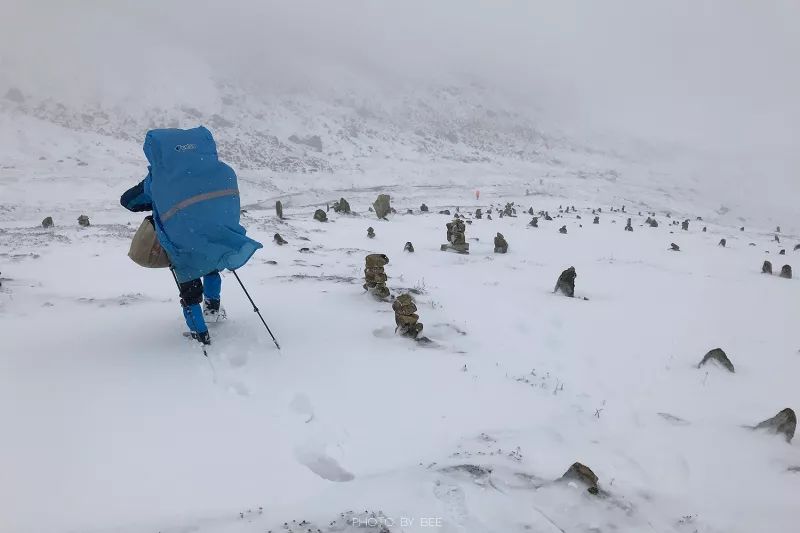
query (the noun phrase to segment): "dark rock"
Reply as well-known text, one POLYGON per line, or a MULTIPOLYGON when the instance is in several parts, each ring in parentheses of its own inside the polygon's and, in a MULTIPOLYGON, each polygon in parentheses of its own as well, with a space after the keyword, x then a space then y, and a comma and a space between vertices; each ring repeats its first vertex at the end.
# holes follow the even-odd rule
POLYGON ((379 219, 386 219, 386 217, 391 211, 390 200, 390 196, 386 194, 380 194, 377 198, 373 204, 376 214, 379 219))
POLYGON ((336 213, 351 214, 351 208, 349 203, 345 198, 340 198, 336 203, 335 201, 333 205, 333 209, 336 213))
POLYGON ((727 242, 725 238, 722 238, 719 242, 719 244, 718 245, 722 247, 726 247, 726 244, 727 242))
POLYGON ((781 271, 779 275, 781 278, 792 279, 792 269, 790 265, 786 264, 781 269, 781 271))
POLYGON ((795 251, 800 250, 800 244, 796 244, 793 249, 793 251, 795 251))
POLYGON ((557 280, 553 293, 560 291, 565 295, 569 297, 574 297, 575 281, 577 276, 575 268, 572 266, 562 272, 557 280))
POLYGON ((784 249, 782 249, 779 251, 779 255, 784 255, 786 254, 786 250, 784 249))
POLYGON ((367 232, 368 239, 369 238, 374 238, 375 236, 374 228, 372 227, 368 227, 367 232))
POLYGON ((47 216, 49 217, 44 218, 42 222, 42 227, 46 228, 50 228, 54 226, 54 222, 52 216, 47 216))
POLYGON ((5 95, 6 99, 16 103, 21 104, 25 102, 25 98, 22 92, 18 88, 12 87, 8 89, 5 95))
POLYGON ((84 215, 80 215, 77 220, 79 225, 83 227, 87 227, 90 226, 90 221, 88 216, 84 215))
POLYGON ((567 229, 565 225, 563 225, 560 229, 559 227, 559 232, 562 234, 567 234, 567 229))
POLYGON ((503 254, 507 253, 508 249, 508 244, 503 235, 498 232, 494 239, 494 253, 498 253, 503 254))
POLYGON ((778 235, 776 235, 778 234, 774 235, 774 241, 778 243, 780 243, 780 239, 778 235))
POLYGON ((311 252, 310 248, 306 247, 303 247, 299 249, 300 254, 301 253, 311 253, 311 252))
POLYGON ((535 217, 535 215, 529 223, 529 226, 538 228, 538 217, 535 217))
POLYGON ((407 209, 406 212, 407 215, 411 215, 413 214, 413 210, 411 209, 407 209))
POLYGON ((781 228, 782 227, 778 226, 776 228, 776 233, 781 233, 781 228))
POLYGON ((633 231, 632 224, 632 220, 633 219, 629 218, 627 219, 627 223, 624 229, 625 231, 629 231, 631 232, 633 231))
POLYGON ((287 244, 287 241, 278 233, 277 232, 274 236, 274 242, 279 245, 283 245, 287 244))
POLYGON ((593 220, 593 224, 599 224, 599 216, 595 216, 593 220))
POLYGON ((429 212, 429 209, 427 205, 423 203, 422 205, 421 203, 420 210, 422 212, 429 212))
POLYGON ((797 422, 796 413, 790 408, 786 408, 781 411, 775 416, 769 419, 763 421, 756 425, 753 429, 760 430, 765 430, 775 434, 782 434, 787 442, 791 442, 795 433, 797 422))
POLYGON ((282 202, 280 201, 276 201, 275 210, 276 208, 276 214, 278 218, 282 220, 283 218, 283 209, 282 202))
POLYGON ((477 219, 482 219, 482 210, 479 208, 477 208, 475 212, 474 217, 477 219))
POLYGON ((451 211, 448 209, 446 209, 438 212, 440 213, 438 214, 449 215, 447 216, 451 215, 451 211))
POLYGON ((697 368, 701 367, 711 360, 718 362, 720 364, 731 373, 735 372, 734 366, 724 351, 720 348, 716 348, 709 351, 698 364, 697 368))
POLYGON ((702 230, 702 232, 707 232, 707 227, 704 226, 702 230))
POLYGON ((599 480, 596 474, 588 467, 576 461, 562 476, 560 479, 566 481, 571 481, 583 484, 591 494, 596 494, 599 492, 598 483, 599 480))
POLYGON ((313 218, 318 221, 321 222, 326 222, 328 221, 326 212, 325 211, 321 209, 317 209, 314 214, 313 218))
POLYGON ((532 216, 534 215, 534 212, 533 207, 530 207, 528 211, 528 214, 532 216))
POLYGON ((771 274, 773 273, 771 261, 765 260, 762 266, 762 273, 771 274))
POLYGON ((687 231, 689 228, 689 220, 687 219, 681 223, 682 230, 687 231))
POLYGON ((546 212, 544 217, 546 221, 551 221, 554 219, 549 215, 550 214, 546 212))
POLYGON ((487 214, 487 220, 492 220, 492 218, 491 214, 487 214))
POLYGON ((675 243, 671 243, 670 248, 671 251, 680 251, 680 247, 676 244, 675 243))
POLYGON ((746 229, 742 226, 740 229, 741 232, 742 230, 742 232, 746 229))
POLYGON ((413 252, 415 251, 412 243, 411 242, 407 242, 404 247, 404 251, 411 253, 415 253, 413 252))

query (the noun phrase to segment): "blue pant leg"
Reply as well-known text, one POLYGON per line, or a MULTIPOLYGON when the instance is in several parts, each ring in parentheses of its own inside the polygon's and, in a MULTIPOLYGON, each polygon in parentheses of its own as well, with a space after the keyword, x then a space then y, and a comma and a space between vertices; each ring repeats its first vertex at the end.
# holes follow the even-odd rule
POLYGON ((219 272, 213 272, 203 276, 203 294, 206 299, 215 300, 220 300, 221 294, 221 277, 219 272))
POLYGON ((197 304, 187 306, 183 307, 183 314, 187 325, 190 330, 197 333, 202 333, 208 331, 208 329, 203 314, 201 306, 197 304))

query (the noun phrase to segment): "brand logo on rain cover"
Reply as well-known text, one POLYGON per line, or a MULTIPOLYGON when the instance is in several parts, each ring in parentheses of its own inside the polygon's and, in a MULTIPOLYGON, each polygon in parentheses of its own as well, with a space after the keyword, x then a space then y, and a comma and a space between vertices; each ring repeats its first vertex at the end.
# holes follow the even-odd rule
POLYGON ((184 144, 182 145, 176 145, 175 150, 179 152, 189 151, 190 150, 194 150, 197 148, 196 144, 184 144))

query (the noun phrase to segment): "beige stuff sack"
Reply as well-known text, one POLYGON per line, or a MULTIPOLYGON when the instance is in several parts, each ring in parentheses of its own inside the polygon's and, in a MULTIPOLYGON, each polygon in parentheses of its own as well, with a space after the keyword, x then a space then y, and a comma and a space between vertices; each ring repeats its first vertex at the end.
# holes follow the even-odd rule
POLYGON ((170 266, 170 261, 165 251, 159 243, 152 219, 149 215, 143 221, 133 237, 128 255, 134 262, 141 266, 149 268, 164 268, 170 266))

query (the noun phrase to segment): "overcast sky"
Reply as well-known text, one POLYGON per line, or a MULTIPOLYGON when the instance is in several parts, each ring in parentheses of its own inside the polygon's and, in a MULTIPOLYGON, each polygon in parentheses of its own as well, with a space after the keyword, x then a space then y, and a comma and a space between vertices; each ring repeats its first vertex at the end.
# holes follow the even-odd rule
POLYGON ((361 79, 368 88, 422 86, 429 83, 479 81, 499 92, 538 107, 565 124, 630 131, 646 137, 782 151, 797 151, 800 125, 800 4, 797 0, 571 0, 529 1, 427 0, 288 1, 228 0, 221 2, 134 0, 0 0, 0 91, 12 85, 67 101, 140 105, 142 95, 164 105, 204 102, 214 94, 211 76, 260 83, 266 91, 281 91, 300 86, 341 87, 361 79))

